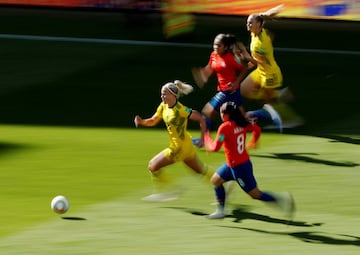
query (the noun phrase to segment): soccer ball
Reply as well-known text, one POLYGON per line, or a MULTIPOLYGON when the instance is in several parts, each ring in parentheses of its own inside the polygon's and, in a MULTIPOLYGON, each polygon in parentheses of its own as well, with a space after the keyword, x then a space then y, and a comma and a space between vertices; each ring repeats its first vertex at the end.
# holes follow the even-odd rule
POLYGON ((54 197, 51 202, 51 208, 55 213, 59 214, 63 214, 68 211, 69 207, 69 202, 67 198, 64 196, 61 195, 54 197))

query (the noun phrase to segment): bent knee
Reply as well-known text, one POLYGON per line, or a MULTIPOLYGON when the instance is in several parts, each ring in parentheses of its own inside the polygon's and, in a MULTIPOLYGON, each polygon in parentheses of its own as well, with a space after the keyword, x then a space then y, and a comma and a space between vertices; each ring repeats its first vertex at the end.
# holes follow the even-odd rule
POLYGON ((148 170, 153 173, 154 172, 158 171, 160 169, 157 163, 152 160, 150 160, 148 164, 148 170))
POLYGON ((211 178, 211 183, 212 183, 214 187, 218 187, 222 185, 223 185, 224 181, 225 183, 224 179, 223 179, 216 173, 214 173, 211 178))

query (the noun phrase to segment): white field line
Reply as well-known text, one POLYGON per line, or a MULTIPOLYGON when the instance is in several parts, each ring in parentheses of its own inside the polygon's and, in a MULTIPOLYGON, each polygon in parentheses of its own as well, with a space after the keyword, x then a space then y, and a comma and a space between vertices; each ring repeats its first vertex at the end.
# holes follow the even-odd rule
MULTIPOLYGON (((24 40, 37 41, 46 41, 65 42, 78 43, 111 44, 128 45, 151 46, 163 46, 176 47, 199 48, 209 48, 209 45, 205 44, 187 43, 166 42, 154 41, 123 40, 117 39, 93 38, 67 37, 48 36, 36 35, 9 34, 0 34, 0 39, 24 40)), ((276 51, 283 52, 287 52, 302 53, 300 52, 308 53, 325 54, 348 55, 360 55, 359 51, 334 50, 320 49, 311 49, 289 48, 275 48, 276 51)))

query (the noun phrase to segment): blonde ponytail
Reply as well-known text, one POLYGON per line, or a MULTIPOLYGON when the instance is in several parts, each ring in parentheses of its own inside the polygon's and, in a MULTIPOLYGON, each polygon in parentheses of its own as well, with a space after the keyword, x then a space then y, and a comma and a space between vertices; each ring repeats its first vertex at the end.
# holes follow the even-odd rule
POLYGON ((165 88, 172 94, 178 98, 183 95, 186 95, 192 92, 193 90, 193 86, 190 85, 183 82, 179 80, 175 80, 174 82, 170 82, 166 83, 163 87, 165 88))
POLYGON ((194 90, 193 86, 190 85, 179 80, 175 80, 174 83, 178 88, 180 93, 185 95, 189 94, 194 90))

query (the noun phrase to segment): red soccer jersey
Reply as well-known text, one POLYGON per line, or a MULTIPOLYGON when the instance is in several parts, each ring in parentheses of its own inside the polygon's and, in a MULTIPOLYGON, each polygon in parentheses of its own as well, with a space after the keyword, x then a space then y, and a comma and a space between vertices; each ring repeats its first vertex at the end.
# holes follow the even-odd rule
POLYGON ((248 131, 253 131, 252 135, 256 142, 260 138, 261 131, 260 127, 255 124, 250 124, 244 128, 237 126, 235 122, 231 121, 226 121, 221 124, 218 129, 217 134, 215 139, 210 146, 212 151, 218 151, 223 144, 227 163, 230 167, 234 167, 249 160, 249 155, 246 149, 246 135, 248 131))
POLYGON ((210 58, 208 64, 216 74, 218 82, 217 86, 217 90, 220 91, 225 91, 229 89, 228 84, 234 82, 236 79, 239 73, 245 70, 246 68, 244 65, 236 61, 234 56, 232 53, 228 52, 222 55, 220 55, 214 51, 210 54, 210 58))

